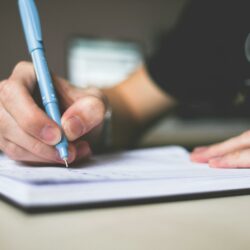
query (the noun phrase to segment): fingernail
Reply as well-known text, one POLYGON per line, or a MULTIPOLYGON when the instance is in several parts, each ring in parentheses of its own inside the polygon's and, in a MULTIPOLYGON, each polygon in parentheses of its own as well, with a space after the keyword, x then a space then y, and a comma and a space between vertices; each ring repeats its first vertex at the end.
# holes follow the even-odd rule
POLYGON ((84 141, 82 142, 81 142, 76 145, 77 153, 77 158, 79 159, 83 158, 87 158, 91 156, 92 154, 91 150, 88 143, 84 141))
POLYGON ((84 128, 84 124, 83 126, 82 122, 79 117, 75 116, 70 118, 64 123, 64 128, 67 136, 68 136, 70 140, 74 140, 78 138, 83 135, 85 129, 84 128))
POLYGON ((61 133, 59 129, 51 126, 49 125, 45 126, 42 130, 41 135, 42 140, 52 145, 54 145, 60 142, 61 138, 61 133))

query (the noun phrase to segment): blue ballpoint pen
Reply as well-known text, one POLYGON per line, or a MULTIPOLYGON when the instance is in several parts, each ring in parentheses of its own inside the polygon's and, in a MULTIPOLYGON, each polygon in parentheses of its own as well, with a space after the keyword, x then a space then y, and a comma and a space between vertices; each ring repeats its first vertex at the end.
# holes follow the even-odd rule
MULTIPOLYGON (((55 91, 50 73, 48 67, 44 51, 42 35, 38 11, 35 4, 34 0, 18 0, 18 4, 23 27, 24 32, 29 51, 31 55, 35 70, 40 91, 44 107, 49 117, 53 120, 61 127, 61 116, 55 91)), ((62 140, 56 146, 62 160, 63 160, 68 168, 68 143, 66 138, 63 134, 62 140)))

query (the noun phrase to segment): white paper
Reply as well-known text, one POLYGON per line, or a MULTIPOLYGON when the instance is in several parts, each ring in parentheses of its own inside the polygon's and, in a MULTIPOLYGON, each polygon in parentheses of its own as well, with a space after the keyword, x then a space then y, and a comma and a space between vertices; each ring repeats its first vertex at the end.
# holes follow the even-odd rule
POLYGON ((27 206, 44 206, 101 202, 128 200, 190 194, 242 189, 246 189, 250 188, 250 169, 212 169, 206 164, 198 164, 192 163, 189 159, 189 154, 185 149, 178 147, 159 147, 161 148, 146 149, 103 155, 94 157, 91 161, 76 167, 67 169, 63 167, 29 166, 24 166, 7 158, 4 155, 0 156, 0 193, 22 205, 27 206))

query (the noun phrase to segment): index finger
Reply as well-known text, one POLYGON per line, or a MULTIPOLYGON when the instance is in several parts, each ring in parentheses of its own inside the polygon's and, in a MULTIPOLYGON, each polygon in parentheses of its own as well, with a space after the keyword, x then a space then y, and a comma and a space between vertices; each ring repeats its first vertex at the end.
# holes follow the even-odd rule
POLYGON ((10 78, 1 84, 0 93, 0 100, 3 106, 6 110, 14 119, 17 123, 25 132, 42 141, 50 145, 54 145, 58 143, 61 139, 61 130, 58 125, 47 116, 43 110, 39 108, 32 97, 32 91, 36 83, 36 80, 34 70, 30 64, 23 64, 17 66, 10 78))
POLYGON ((207 162, 210 159, 215 157, 219 157, 233 152, 239 150, 246 148, 250 146, 249 138, 250 133, 249 132, 245 132, 239 136, 234 137, 227 140, 223 142, 215 144, 201 150, 197 150, 192 153, 191 155, 191 159, 195 161, 203 162, 207 162))

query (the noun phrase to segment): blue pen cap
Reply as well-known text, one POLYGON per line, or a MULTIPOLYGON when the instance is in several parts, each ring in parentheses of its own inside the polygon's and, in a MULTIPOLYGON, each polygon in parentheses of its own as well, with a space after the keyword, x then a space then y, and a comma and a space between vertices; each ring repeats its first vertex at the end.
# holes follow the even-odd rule
POLYGON ((37 8, 36 7, 34 0, 18 0, 19 10, 21 16, 22 24, 24 31, 30 54, 35 49, 43 48, 43 44, 41 28, 40 21, 37 8))

